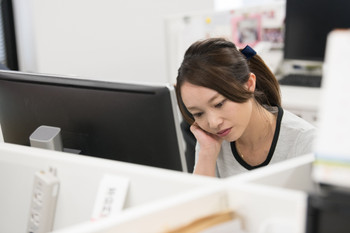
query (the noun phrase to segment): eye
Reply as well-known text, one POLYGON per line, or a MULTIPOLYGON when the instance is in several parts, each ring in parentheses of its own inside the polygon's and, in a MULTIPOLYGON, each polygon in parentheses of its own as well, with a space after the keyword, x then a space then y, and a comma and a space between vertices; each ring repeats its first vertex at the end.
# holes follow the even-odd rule
POLYGON ((224 100, 219 103, 215 105, 215 108, 219 108, 222 107, 226 100, 227 99, 224 100))
POLYGON ((191 114, 193 115, 193 117, 197 118, 201 117, 203 113, 202 112, 198 112, 198 113, 191 114))

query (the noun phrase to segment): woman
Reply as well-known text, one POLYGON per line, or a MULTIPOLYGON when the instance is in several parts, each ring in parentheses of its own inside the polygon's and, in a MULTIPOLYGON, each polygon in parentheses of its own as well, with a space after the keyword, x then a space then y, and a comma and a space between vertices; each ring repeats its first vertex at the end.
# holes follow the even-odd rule
POLYGON ((260 57, 248 46, 241 51, 231 42, 221 38, 213 38, 196 42, 189 47, 185 54, 184 59, 178 71, 176 90, 179 106, 185 120, 191 125, 190 129, 197 141, 196 150, 196 160, 194 173, 201 175, 226 177, 312 152, 312 143, 315 133, 315 127, 293 114, 281 108, 281 102, 279 85, 275 77, 260 57))

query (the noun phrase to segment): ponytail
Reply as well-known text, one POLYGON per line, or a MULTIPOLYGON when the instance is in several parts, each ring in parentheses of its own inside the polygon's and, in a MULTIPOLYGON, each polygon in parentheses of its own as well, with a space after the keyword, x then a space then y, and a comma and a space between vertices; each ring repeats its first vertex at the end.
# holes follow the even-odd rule
POLYGON ((262 59, 259 55, 253 55, 248 61, 248 65, 251 72, 255 74, 256 78, 256 83, 255 98, 259 104, 263 105, 274 106, 281 106, 281 102, 280 89, 279 84, 275 76, 262 59))

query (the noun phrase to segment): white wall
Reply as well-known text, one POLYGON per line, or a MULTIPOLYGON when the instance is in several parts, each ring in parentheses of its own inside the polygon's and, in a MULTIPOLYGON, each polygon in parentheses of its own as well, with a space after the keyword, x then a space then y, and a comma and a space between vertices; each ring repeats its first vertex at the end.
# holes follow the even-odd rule
POLYGON ((20 71, 74 75, 109 80, 167 82, 166 51, 164 25, 163 19, 168 15, 179 13, 213 9, 213 0, 151 0, 147 1, 137 0, 122 1, 113 0, 14 0, 15 18, 20 71))

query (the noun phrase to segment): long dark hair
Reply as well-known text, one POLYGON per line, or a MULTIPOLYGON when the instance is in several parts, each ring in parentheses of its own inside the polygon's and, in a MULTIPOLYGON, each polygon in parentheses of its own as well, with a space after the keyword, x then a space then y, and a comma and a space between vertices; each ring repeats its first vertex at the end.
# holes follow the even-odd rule
POLYGON ((179 107, 184 118, 188 123, 192 124, 194 120, 192 116, 187 110, 183 103, 180 90, 184 82, 188 82, 192 84, 212 89, 216 91, 230 100, 239 103, 243 103, 251 98, 255 98, 260 105, 277 106, 281 106, 281 101, 279 85, 274 75, 259 55, 255 55, 247 60, 243 54, 237 48, 234 43, 222 38, 211 38, 205 40, 197 41, 190 46, 185 53, 183 61, 178 71, 176 87, 176 91, 179 107), (250 77, 250 73, 256 74, 256 88, 254 94, 247 90, 244 85, 250 77))

